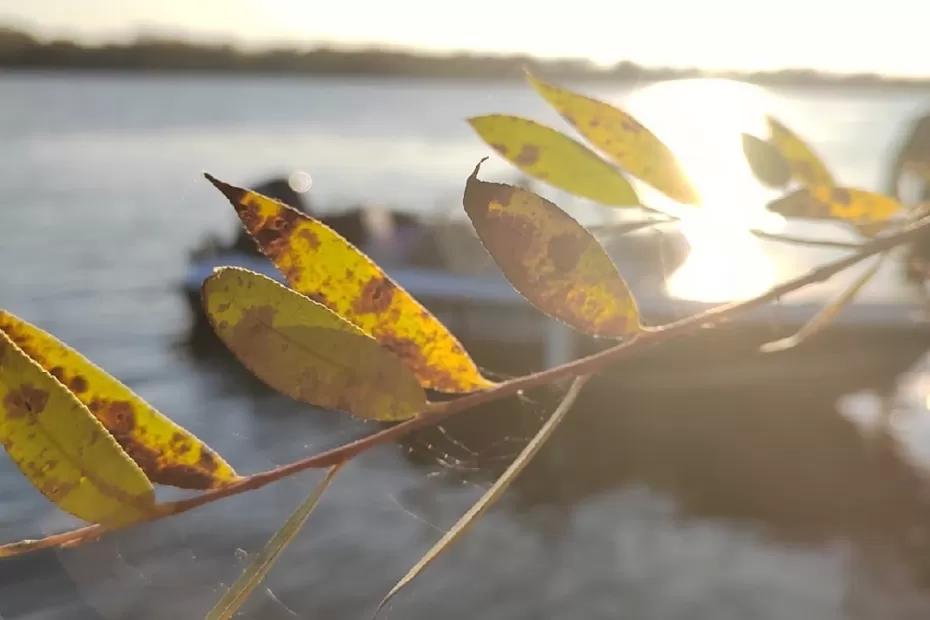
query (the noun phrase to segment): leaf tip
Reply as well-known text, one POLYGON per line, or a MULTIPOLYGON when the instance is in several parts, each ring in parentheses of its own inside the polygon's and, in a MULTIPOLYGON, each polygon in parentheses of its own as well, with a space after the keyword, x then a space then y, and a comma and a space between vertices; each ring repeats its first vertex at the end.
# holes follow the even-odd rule
POLYGON ((485 156, 477 163, 473 171, 469 177, 468 181, 478 181, 477 175, 483 163, 489 159, 489 157, 485 156))
POLYGON ((244 190, 224 182, 215 177, 208 172, 204 172, 204 177, 230 201, 234 205, 239 203, 246 191, 244 190))

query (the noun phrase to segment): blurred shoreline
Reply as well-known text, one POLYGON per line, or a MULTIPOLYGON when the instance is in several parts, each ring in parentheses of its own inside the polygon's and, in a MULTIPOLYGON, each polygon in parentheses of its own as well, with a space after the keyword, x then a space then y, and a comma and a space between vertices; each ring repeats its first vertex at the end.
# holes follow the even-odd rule
POLYGON ((0 68, 20 70, 259 74, 417 78, 521 80, 525 70, 571 80, 646 82, 691 78, 721 78, 738 80, 761 85, 875 87, 901 86, 919 88, 930 88, 930 76, 921 78, 894 77, 871 73, 841 74, 798 68, 762 72, 710 71, 694 68, 648 67, 625 61, 602 67, 583 59, 540 59, 525 55, 479 55, 461 52, 433 53, 376 46, 351 49, 323 46, 302 49, 285 47, 257 50, 243 50, 231 44, 206 44, 175 38, 142 36, 130 43, 111 43, 90 46, 63 39, 43 41, 23 30, 0 25, 0 68))

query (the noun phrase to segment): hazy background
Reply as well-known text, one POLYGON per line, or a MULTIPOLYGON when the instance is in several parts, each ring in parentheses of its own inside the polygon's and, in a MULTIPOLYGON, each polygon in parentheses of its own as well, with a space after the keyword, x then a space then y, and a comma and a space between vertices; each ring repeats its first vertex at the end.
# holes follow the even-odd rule
MULTIPOLYGON (((203 170, 245 185, 300 169, 314 178, 309 197, 321 213, 370 202, 430 219, 460 218, 462 184, 477 160, 489 153, 463 119, 492 112, 519 114, 569 130, 518 77, 530 57, 573 60, 534 68, 633 111, 674 148, 710 199, 707 220, 691 226, 692 266, 672 284, 676 295, 710 299, 746 296, 832 255, 745 242, 745 228, 758 220, 766 199, 740 158, 739 132, 762 132, 763 114, 775 114, 808 139, 843 182, 881 191, 897 144, 930 105, 930 61, 921 50, 925 23, 921 2, 839 3, 652 2, 543 6, 536 3, 318 2, 0 2, 0 119, 0 306, 54 332, 216 448, 241 472, 254 472, 332 446, 375 428, 274 396, 249 378, 221 348, 190 345, 192 314, 181 288, 193 250, 209 234, 230 240, 237 226, 228 204, 200 177, 203 170), (507 58, 463 60, 459 52, 507 58)), ((798 373, 786 385, 742 384, 727 375, 712 386, 630 387, 617 374, 592 390, 513 490, 467 537, 394 602, 389 618, 925 618, 930 611, 926 479, 930 374, 905 359, 896 378, 879 390, 870 384, 824 395, 818 372, 798 373)), ((542 392, 523 401, 466 415, 446 427, 367 454, 345 469, 304 531, 245 609, 250 618, 367 618, 388 588, 479 495, 533 433, 552 406, 553 394, 542 392)), ((200 618, 317 479, 310 473, 170 520, 129 530, 95 545, 0 562, 0 618, 200 618)), ((32 489, 5 456, 0 459, 0 540, 33 537, 75 525, 32 489)), ((897 305, 917 298, 892 263, 864 299, 897 305)), ((544 190, 589 221, 604 221, 605 210, 544 190)), ((513 179, 512 167, 494 160, 482 172, 488 178, 513 179)), ((819 227, 817 234, 848 235, 819 227)))

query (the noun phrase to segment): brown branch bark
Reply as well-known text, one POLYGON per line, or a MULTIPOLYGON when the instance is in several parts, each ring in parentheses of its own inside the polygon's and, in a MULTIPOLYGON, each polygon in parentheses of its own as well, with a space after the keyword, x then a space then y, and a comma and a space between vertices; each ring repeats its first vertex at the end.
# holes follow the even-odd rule
MULTIPOLYGON (((655 328, 648 328, 636 336, 597 353, 545 370, 505 381, 487 390, 473 393, 453 400, 431 404, 418 416, 359 439, 270 470, 251 475, 225 487, 208 491, 186 499, 159 504, 151 515, 133 525, 182 513, 221 499, 256 489, 307 469, 328 467, 339 464, 372 448, 397 439, 417 429, 436 424, 454 414, 560 380, 598 372, 610 364, 635 354, 648 347, 710 327, 720 325, 735 316, 778 299, 798 289, 823 281, 869 257, 883 252, 914 239, 930 230, 930 217, 915 222, 893 234, 862 244, 855 253, 815 268, 806 274, 783 283, 758 296, 745 301, 717 306, 699 314, 655 328)), ((20 541, 0 546, 0 558, 9 557, 52 547, 72 547, 97 538, 111 530, 100 525, 92 525, 37 539, 20 541)))

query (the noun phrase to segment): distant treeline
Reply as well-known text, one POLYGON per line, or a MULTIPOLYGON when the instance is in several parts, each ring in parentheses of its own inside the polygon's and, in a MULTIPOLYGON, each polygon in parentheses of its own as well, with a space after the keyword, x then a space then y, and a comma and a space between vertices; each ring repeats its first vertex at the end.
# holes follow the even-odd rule
POLYGON ((21 30, 0 27, 0 67, 25 69, 217 72, 290 73, 296 74, 516 79, 521 77, 525 68, 538 71, 546 76, 631 81, 650 81, 690 77, 725 77, 765 84, 838 85, 930 85, 930 79, 891 78, 872 74, 841 75, 794 69, 771 72, 710 72, 694 69, 649 68, 625 61, 609 67, 598 67, 588 61, 576 59, 542 60, 524 55, 428 54, 378 48, 354 50, 320 47, 304 51, 290 48, 259 51, 246 51, 227 44, 218 45, 202 44, 173 39, 143 37, 131 43, 88 46, 65 40, 44 42, 21 30))

